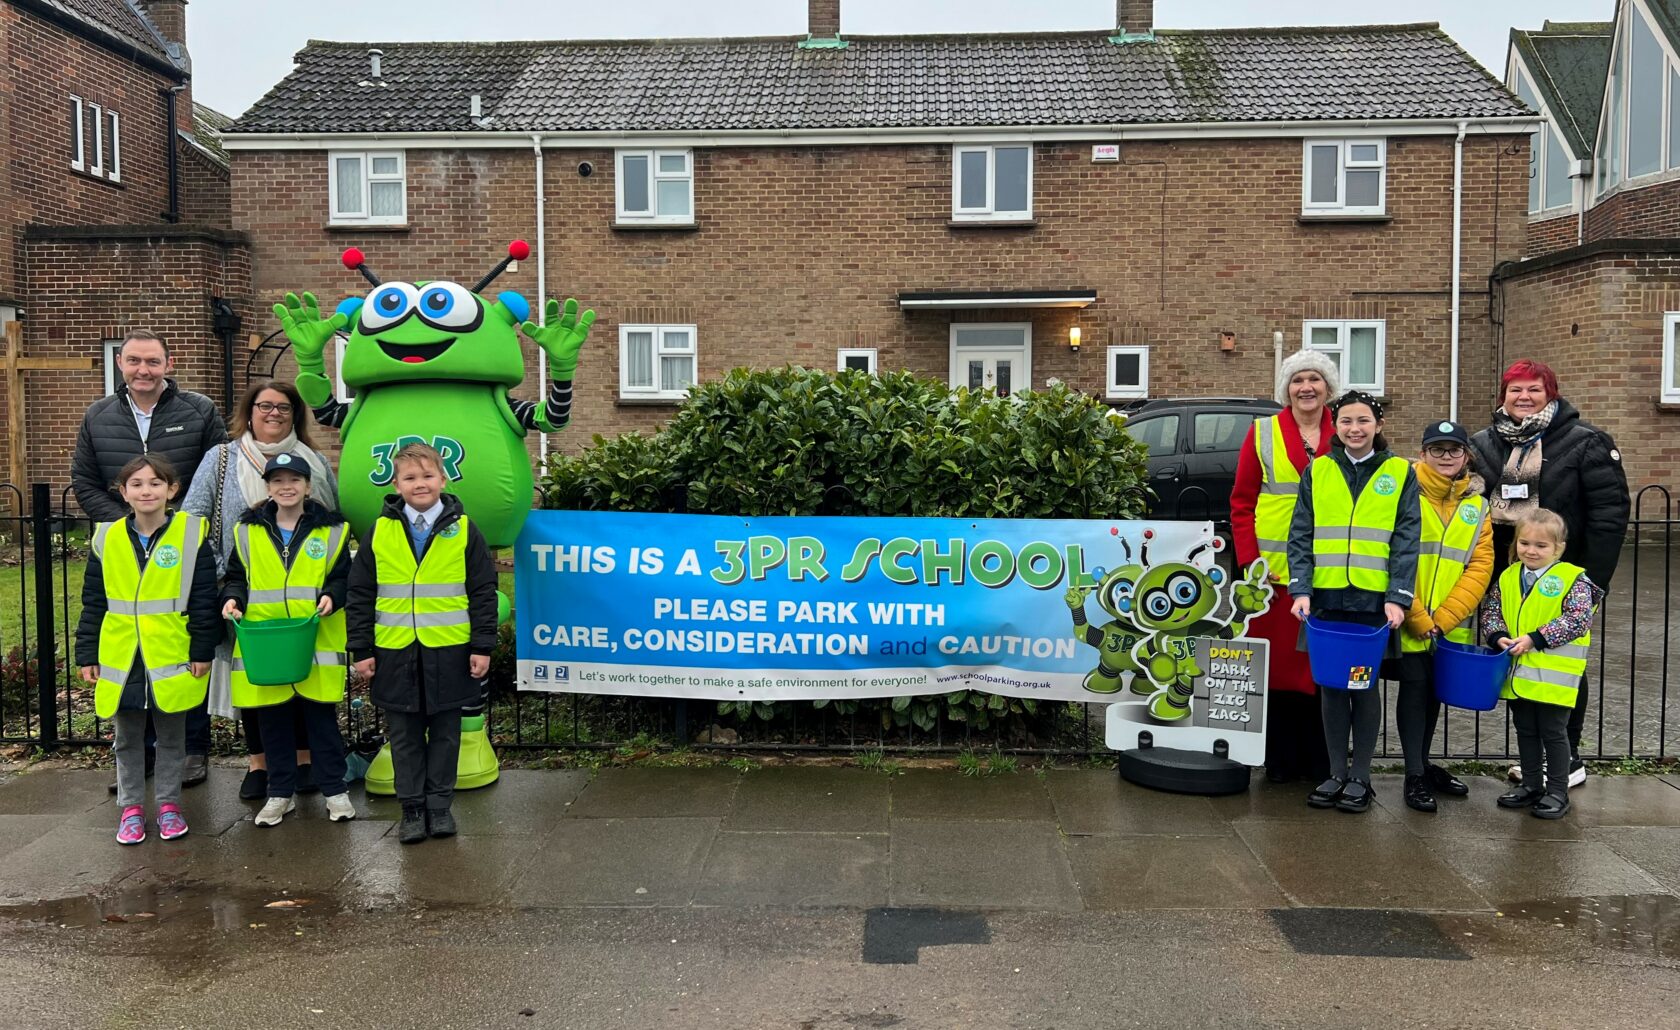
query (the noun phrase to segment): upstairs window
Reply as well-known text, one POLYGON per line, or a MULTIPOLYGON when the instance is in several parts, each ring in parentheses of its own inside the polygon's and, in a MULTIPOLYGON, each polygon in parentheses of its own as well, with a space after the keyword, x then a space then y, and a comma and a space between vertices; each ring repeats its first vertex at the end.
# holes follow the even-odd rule
POLYGON ((1621 184, 1680 167, 1680 61, 1646 14, 1647 6, 1627 4, 1617 25, 1599 128, 1594 180, 1595 191, 1601 195, 1621 184))
POLYGON ((1359 321, 1308 321, 1303 324, 1303 337, 1306 347, 1323 352, 1337 365, 1344 390, 1362 390, 1381 396, 1385 388, 1385 341, 1386 323, 1380 319, 1359 321))
POLYGON ((958 146, 953 150, 953 219, 969 221, 1024 221, 1032 219, 1032 147, 1027 144, 1012 145, 958 146))
POLYGON ((84 136, 84 104, 80 97, 72 95, 69 99, 70 109, 70 166, 72 170, 83 171, 86 167, 86 146, 84 136))
POLYGON ((403 152, 336 152, 329 153, 329 221, 334 224, 402 224, 406 222, 406 197, 405 156, 403 152))
POLYGON ((1309 139, 1304 142, 1303 198, 1302 217, 1385 216, 1386 140, 1335 140, 1309 139))
POLYGON ((617 221, 624 222, 689 225, 693 223, 693 187, 692 152, 688 150, 617 151, 617 221))
POLYGON ((1514 69, 1515 92, 1528 106, 1542 115, 1547 122, 1530 133, 1529 176, 1529 212, 1534 213, 1573 207, 1573 185, 1570 176, 1571 160, 1556 126, 1556 119, 1539 98, 1525 67, 1519 64, 1514 69))

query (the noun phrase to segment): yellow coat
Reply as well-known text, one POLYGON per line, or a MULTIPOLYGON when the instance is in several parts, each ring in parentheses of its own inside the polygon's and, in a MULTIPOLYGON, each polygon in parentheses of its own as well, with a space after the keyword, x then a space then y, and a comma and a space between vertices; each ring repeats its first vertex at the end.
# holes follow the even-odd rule
MULTIPOLYGON (((1491 584, 1494 570, 1492 519, 1484 519, 1470 559, 1462 575, 1436 612, 1427 611, 1421 593, 1414 601, 1404 620, 1404 630, 1416 639, 1426 636, 1432 628, 1444 633, 1472 616, 1491 584)), ((1420 459, 1413 463, 1421 502, 1433 508, 1443 522, 1451 520, 1464 497, 1481 491, 1482 483, 1479 477, 1466 471, 1454 480, 1447 480, 1420 459)))

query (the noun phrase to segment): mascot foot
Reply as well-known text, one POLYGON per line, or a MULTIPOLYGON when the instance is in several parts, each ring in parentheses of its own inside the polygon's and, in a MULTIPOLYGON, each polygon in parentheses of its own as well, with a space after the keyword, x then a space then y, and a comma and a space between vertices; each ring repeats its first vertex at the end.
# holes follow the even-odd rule
POLYGON ((485 715, 463 718, 456 786, 456 790, 469 790, 484 787, 496 782, 499 776, 499 762, 488 737, 485 715))
POLYGON ((394 779, 394 770, 389 743, 382 746, 366 772, 364 780, 366 793, 370 795, 391 796, 395 794, 394 779))
POLYGON ((1169 692, 1162 692, 1153 699, 1148 706, 1150 714, 1158 720, 1165 722, 1174 722, 1181 721, 1189 715, 1190 711, 1188 703, 1177 703, 1169 692))
POLYGON ((1118 677, 1107 675, 1098 670, 1094 670, 1085 676, 1082 685, 1084 690, 1095 693, 1106 694, 1118 692, 1121 688, 1121 683, 1118 677))

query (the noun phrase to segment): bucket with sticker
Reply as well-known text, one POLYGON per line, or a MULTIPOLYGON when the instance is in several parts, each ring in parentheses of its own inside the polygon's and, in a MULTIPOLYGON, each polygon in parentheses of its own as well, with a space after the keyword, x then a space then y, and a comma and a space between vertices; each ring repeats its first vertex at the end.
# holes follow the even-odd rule
POLYGON ((1308 619, 1306 626, 1307 647, 1313 681, 1320 686, 1335 689, 1360 690, 1373 688, 1376 684, 1382 660, 1386 652, 1391 631, 1386 624, 1373 627, 1352 623, 1323 620, 1315 616, 1308 619))

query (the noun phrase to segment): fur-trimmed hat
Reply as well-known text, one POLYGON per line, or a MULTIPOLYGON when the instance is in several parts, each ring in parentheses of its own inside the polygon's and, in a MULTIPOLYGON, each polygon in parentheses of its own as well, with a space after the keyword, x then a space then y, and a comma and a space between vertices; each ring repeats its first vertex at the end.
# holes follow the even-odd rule
POLYGON ((1285 357, 1280 366, 1276 378, 1274 396, 1278 403, 1288 407, 1288 387, 1291 380, 1297 373, 1306 370, 1316 370, 1326 382, 1328 390, 1326 404, 1340 394, 1339 374, 1333 361, 1323 352, 1308 348, 1304 348, 1285 357))

